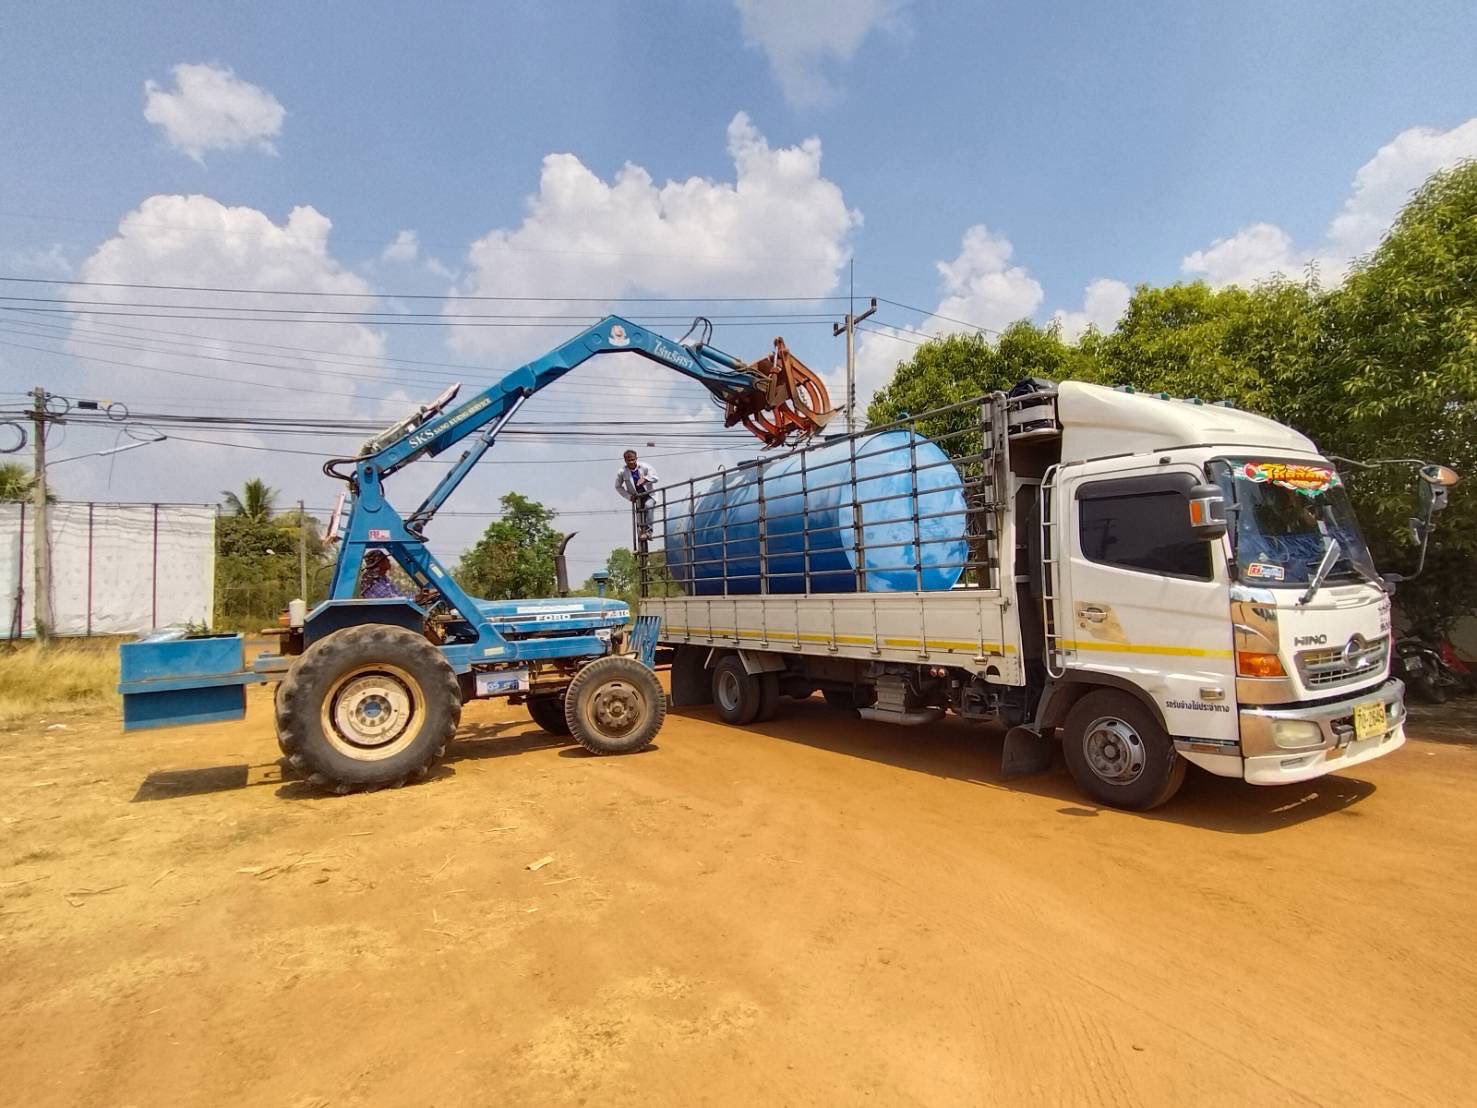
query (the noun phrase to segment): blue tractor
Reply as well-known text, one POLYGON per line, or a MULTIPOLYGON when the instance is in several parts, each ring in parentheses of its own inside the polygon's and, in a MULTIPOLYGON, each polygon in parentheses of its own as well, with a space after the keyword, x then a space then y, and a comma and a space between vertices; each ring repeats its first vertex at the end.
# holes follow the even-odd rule
POLYGON ((597 354, 639 355, 701 382, 724 407, 726 426, 745 425, 768 447, 816 434, 832 415, 824 384, 776 339, 772 354, 749 364, 708 345, 711 326, 701 319, 683 341, 673 341, 611 315, 455 407, 456 386, 364 444, 357 457, 328 460, 323 471, 348 485, 328 531, 340 543, 329 598, 309 613, 293 605, 280 652, 260 656, 252 667, 200 665, 198 658, 224 644, 144 641, 122 647, 125 728, 240 717, 245 683, 274 680, 278 745, 297 771, 321 789, 342 793, 401 784, 422 777, 438 762, 457 729, 465 700, 506 696, 526 703, 533 720, 550 732, 570 735, 594 754, 627 753, 647 747, 663 723, 667 703, 647 655, 640 658, 627 605, 619 599, 570 597, 492 602, 470 596, 429 551, 427 525, 528 399, 597 354), (442 454, 468 439, 472 442, 422 504, 404 516, 387 499, 386 482, 411 462, 442 454), (370 550, 384 550, 419 590, 415 598, 356 598, 362 566, 370 550))

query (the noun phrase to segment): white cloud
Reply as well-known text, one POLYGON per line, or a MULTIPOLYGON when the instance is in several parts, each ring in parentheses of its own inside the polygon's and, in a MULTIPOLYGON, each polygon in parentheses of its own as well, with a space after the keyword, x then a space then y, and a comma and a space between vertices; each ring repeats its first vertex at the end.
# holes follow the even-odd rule
POLYGON ((415 261, 419 255, 420 249, 417 233, 413 230, 405 229, 398 232, 395 238, 384 250, 381 255, 382 260, 392 262, 406 263, 415 261))
POLYGON ((1215 240, 1208 248, 1191 253, 1182 260, 1182 271, 1201 277, 1216 287, 1232 284, 1249 285, 1276 275, 1293 276, 1302 268, 1305 258, 1300 258, 1294 249, 1291 237, 1280 227, 1267 223, 1255 223, 1231 235, 1215 240))
POLYGON ((4 253, 6 267, 12 271, 41 276, 70 277, 73 270, 73 263, 65 248, 60 243, 53 243, 50 247, 13 250, 4 253))
POLYGON ((741 18, 741 31, 746 42, 763 50, 787 99, 793 104, 810 106, 828 103, 837 97, 837 88, 823 70, 827 63, 848 63, 866 37, 876 28, 900 30, 904 0, 733 0, 741 18))
POLYGON ((1326 280, 1341 281, 1353 259, 1375 248, 1409 197, 1432 173, 1477 156, 1477 117, 1446 131, 1421 126, 1404 130, 1355 172, 1350 194, 1328 227, 1323 244, 1314 247, 1296 246, 1288 233, 1278 226, 1261 221, 1184 257, 1181 270, 1217 286, 1231 284, 1248 285, 1280 273, 1294 277, 1311 262, 1326 280))
POLYGON ((161 128, 170 144, 200 163, 206 151, 238 149, 252 145, 268 153, 277 152, 271 140, 279 134, 286 111, 270 92, 234 76, 230 69, 209 64, 185 64, 174 66, 175 89, 167 90, 151 79, 145 82, 146 101, 144 112, 145 119, 161 128))
POLYGON ((1098 278, 1089 283, 1085 290, 1083 306, 1080 311, 1055 310, 1051 319, 1058 325, 1062 338, 1073 343, 1092 326, 1102 332, 1110 332, 1127 309, 1134 291, 1125 283, 1114 279, 1098 278))
MULTIPOLYGON (((1005 236, 990 232, 985 225, 971 226, 964 234, 959 255, 953 261, 936 263, 947 294, 936 311, 938 315, 964 321, 975 329, 998 330, 1019 319, 1032 316, 1044 300, 1043 288, 1024 268, 1009 264, 1015 248, 1005 236)), ((954 323, 949 329, 960 330, 960 325, 954 323)))
MULTIPOLYGON (((305 327, 238 310, 242 307, 305 306, 300 298, 93 286, 70 291, 73 307, 98 306, 72 324, 65 349, 80 360, 82 394, 124 401, 135 411, 364 417, 399 411, 399 390, 383 369, 385 338, 379 330, 356 324, 305 327), (180 310, 148 309, 172 318, 127 317, 123 305, 141 302, 177 306, 180 310), (369 397, 398 397, 387 406, 369 397)), ((364 279, 346 269, 329 251, 330 220, 310 206, 296 207, 282 224, 250 207, 228 207, 207 196, 155 195, 121 219, 116 233, 98 246, 79 268, 79 280, 184 287, 341 293, 308 306, 353 309, 370 308, 374 292, 364 279)), ((330 498, 338 489, 319 475, 313 458, 191 444, 182 440, 192 438, 330 452, 355 449, 353 440, 269 440, 198 430, 179 430, 174 441, 133 452, 119 465, 121 473, 148 478, 127 487, 140 499, 210 500, 254 474, 296 494, 330 498)), ((79 463, 68 495, 83 495, 84 469, 79 463)))
MULTIPOLYGON (((997 331, 1018 320, 1034 316, 1044 300, 1043 288, 1025 268, 1011 263, 1015 248, 1008 238, 980 224, 969 227, 962 237, 959 254, 951 260, 936 262, 943 294, 933 315, 907 330, 892 334, 869 330, 858 346, 856 362, 858 416, 864 412, 874 391, 888 381, 897 364, 911 357, 919 340, 943 334, 976 331, 997 331)), ((828 382, 838 399, 844 392, 844 370, 828 376, 828 382)))
MULTIPOLYGON (((439 279, 445 281, 456 280, 456 273, 434 256, 423 251, 417 232, 411 229, 402 229, 384 249, 379 258, 379 262, 406 265, 419 262, 422 269, 439 279)), ((367 268, 374 269, 372 262, 367 268)))
MULTIPOLYGON (((517 228, 497 228, 472 244, 468 257, 470 272, 461 291, 478 296, 615 297, 635 293, 689 297, 742 296, 816 296, 830 294, 849 255, 848 234, 861 223, 861 214, 847 207, 840 188, 821 174, 821 142, 813 137, 795 146, 772 147, 742 112, 729 123, 727 138, 736 173, 732 182, 695 177, 657 184, 643 167, 628 163, 609 181, 603 180, 572 154, 551 154, 544 159, 537 193, 528 200, 528 214, 517 228)), ((461 352, 504 356, 533 353, 549 345, 550 331, 530 328, 459 328, 451 341, 461 352)), ((539 314, 591 314, 589 303, 557 302, 538 305, 539 314)))

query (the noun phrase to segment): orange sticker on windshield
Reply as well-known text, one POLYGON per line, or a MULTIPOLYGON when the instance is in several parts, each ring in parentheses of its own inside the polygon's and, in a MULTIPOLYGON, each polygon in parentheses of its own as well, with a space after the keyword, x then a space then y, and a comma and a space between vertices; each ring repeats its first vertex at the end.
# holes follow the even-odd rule
POLYGON ((1258 483, 1272 483, 1308 496, 1316 495, 1342 485, 1340 476, 1331 468, 1304 464, 1268 462, 1248 462, 1234 470, 1236 478, 1258 483))

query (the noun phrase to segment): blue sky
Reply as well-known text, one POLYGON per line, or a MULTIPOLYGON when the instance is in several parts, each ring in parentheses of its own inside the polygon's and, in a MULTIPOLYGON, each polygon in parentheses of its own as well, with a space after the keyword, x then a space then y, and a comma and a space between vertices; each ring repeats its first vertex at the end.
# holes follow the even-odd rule
MULTIPOLYGON (((952 5, 897 0, 709 0, 691 3, 48 5, 10 11, 0 42, 0 148, 0 274, 205 284, 414 293, 536 291, 537 296, 835 293, 853 256, 858 290, 989 326, 1063 311, 1064 327, 1110 326, 1126 283, 1249 280, 1314 259, 1332 276, 1427 171, 1477 149, 1476 7, 1457 3, 952 5), (181 62, 226 70, 286 111, 234 146, 190 143, 145 115, 145 81, 172 96, 181 62), (332 222, 320 258, 273 257, 267 234, 251 257, 216 258, 217 232, 173 236, 174 222, 205 211, 159 208, 109 249, 122 219, 152 197, 196 194, 283 225, 299 205, 332 222), (606 187, 629 162, 650 176, 604 207, 581 208, 590 181, 606 187), (737 149, 766 159, 760 198, 733 189, 737 149), (800 167, 776 154, 815 138, 820 160, 800 167), (699 178, 678 215, 662 183, 699 178), (531 198, 573 189, 529 227, 531 198), (416 250, 382 256, 401 231, 414 232, 416 250), (549 154, 572 154, 550 178, 539 177, 549 154), (478 263, 472 243, 501 230, 478 263), (750 128, 732 138, 739 112, 750 128)), ((244 367, 215 363, 221 383, 158 376, 157 367, 185 367, 189 348, 111 353, 154 370, 80 363, 69 355, 102 352, 55 333, 18 341, 50 352, 0 347, 0 390, 40 383, 190 409, 292 408, 293 393, 252 394, 244 367)), ((209 500, 258 459, 285 495, 323 502, 332 492, 309 460, 167 444, 63 471, 75 496, 209 500)), ((190 324, 205 350, 247 342, 331 349, 373 365, 393 357, 502 367, 563 337, 558 331, 491 337, 437 328, 356 328, 190 324)), ((566 466, 550 481, 534 445, 509 444, 505 469, 496 465, 457 504, 488 508, 507 487, 520 487, 572 512, 609 508, 605 463, 566 466)), ((631 408, 688 419, 705 412, 690 388, 633 379, 624 368, 613 379, 593 373, 548 409, 577 422, 631 408)), ((834 372, 842 353, 826 326, 799 323, 779 329, 816 368, 834 372)), ((876 384, 911 347, 873 334, 863 342, 864 386, 876 384)), ((311 393, 311 366, 303 377, 302 410, 392 415, 396 406, 311 393)), ((384 367, 376 395, 422 397, 430 380, 384 367)), ((720 346, 757 355, 767 330, 719 328, 720 346)), ((890 308, 879 320, 935 332, 941 321, 890 308)), ((617 456, 615 446, 592 442, 560 448, 566 456, 617 456)), ((603 519, 582 562, 589 568, 618 523, 603 519)), ((70 445, 101 450, 116 441, 76 428, 70 445)), ((694 451, 667 467, 696 473, 712 460, 694 451)), ((463 520, 440 539, 451 549, 477 528, 463 520)))

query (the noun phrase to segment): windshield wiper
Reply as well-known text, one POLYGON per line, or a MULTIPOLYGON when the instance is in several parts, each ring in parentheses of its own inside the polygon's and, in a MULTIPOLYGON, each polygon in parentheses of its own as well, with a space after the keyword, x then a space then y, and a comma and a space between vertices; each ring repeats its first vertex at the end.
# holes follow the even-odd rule
POLYGON ((1334 564, 1342 556, 1342 548, 1338 538, 1331 534, 1327 536, 1328 544, 1307 589, 1297 602, 1300 606, 1309 603, 1330 573, 1334 564))

